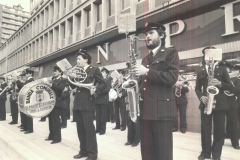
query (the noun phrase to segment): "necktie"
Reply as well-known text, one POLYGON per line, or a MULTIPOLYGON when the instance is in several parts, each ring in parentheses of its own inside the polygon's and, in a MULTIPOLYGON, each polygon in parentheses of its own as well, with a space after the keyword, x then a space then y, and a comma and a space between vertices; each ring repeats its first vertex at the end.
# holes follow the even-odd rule
POLYGON ((152 50, 149 54, 149 61, 151 62, 153 59, 153 54, 152 50))

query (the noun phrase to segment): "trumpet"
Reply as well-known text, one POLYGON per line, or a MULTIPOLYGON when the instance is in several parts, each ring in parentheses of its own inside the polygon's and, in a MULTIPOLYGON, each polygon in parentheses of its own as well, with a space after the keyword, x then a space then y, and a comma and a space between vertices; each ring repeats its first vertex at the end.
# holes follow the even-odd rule
POLYGON ((94 81, 91 83, 85 84, 87 83, 83 83, 86 79, 87 78, 87 74, 83 68, 79 67, 77 65, 73 67, 72 68, 67 70, 65 74, 66 74, 68 79, 70 83, 78 87, 86 88, 90 90, 95 87, 94 85, 94 81))
POLYGON ((177 97, 181 97, 181 92, 182 86, 189 86, 190 83, 186 80, 185 81, 181 81, 183 82, 179 85, 180 84, 176 85, 174 86, 176 86, 175 91, 175 96, 177 97))

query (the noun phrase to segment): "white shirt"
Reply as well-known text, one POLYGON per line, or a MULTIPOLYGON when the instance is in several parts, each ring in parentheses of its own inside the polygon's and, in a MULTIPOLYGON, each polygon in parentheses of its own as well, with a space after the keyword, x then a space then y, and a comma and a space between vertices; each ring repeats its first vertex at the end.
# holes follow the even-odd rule
POLYGON ((86 69, 91 65, 88 65, 83 67, 86 72, 86 69))
POLYGON ((158 50, 159 50, 160 46, 159 46, 155 48, 154 49, 149 51, 149 54, 152 50, 153 56, 154 57, 156 55, 158 50))

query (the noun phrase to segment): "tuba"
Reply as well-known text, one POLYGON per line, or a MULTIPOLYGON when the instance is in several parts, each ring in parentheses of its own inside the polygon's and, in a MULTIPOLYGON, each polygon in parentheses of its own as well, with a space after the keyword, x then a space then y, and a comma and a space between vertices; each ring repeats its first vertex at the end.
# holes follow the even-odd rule
POLYGON ((129 53, 130 60, 128 64, 127 62, 127 65, 129 69, 129 73, 128 80, 126 81, 122 84, 122 88, 126 90, 127 92, 128 97, 127 102, 128 100, 127 110, 129 110, 130 117, 133 122, 135 122, 137 121, 137 117, 140 116, 140 111, 139 106, 140 96, 138 84, 137 80, 138 78, 134 73, 133 69, 136 64, 136 58, 137 54, 134 51, 134 44, 136 40, 136 39, 141 40, 136 36, 132 35, 131 37, 130 35, 130 55, 129 53))
POLYGON ((73 67, 72 68, 67 70, 66 75, 67 73, 67 77, 70 83, 78 87, 81 87, 86 88, 90 90, 94 87, 94 80, 93 82, 88 84, 82 83, 83 82, 84 82, 87 77, 87 74, 83 68, 79 67, 77 65, 73 67))
POLYGON ((208 101, 205 107, 204 112, 206 114, 210 115, 212 113, 212 109, 215 108, 216 100, 215 102, 214 96, 218 94, 219 93, 219 89, 216 87, 212 85, 212 81, 214 77, 214 70, 216 63, 214 63, 213 57, 209 57, 210 64, 209 67, 210 67, 208 71, 209 78, 208 81, 207 93, 208 101))

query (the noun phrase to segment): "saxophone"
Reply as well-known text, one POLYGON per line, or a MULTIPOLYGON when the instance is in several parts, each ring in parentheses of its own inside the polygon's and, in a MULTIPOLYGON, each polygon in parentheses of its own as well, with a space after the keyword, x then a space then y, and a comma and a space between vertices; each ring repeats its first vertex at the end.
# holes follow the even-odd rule
POLYGON ((137 117, 140 116, 140 111, 139 106, 140 96, 138 82, 137 80, 138 78, 135 74, 133 70, 136 64, 136 57, 137 55, 134 50, 135 42, 137 38, 137 40, 141 40, 136 36, 132 35, 131 37, 130 35, 130 49, 129 53, 130 60, 127 64, 129 71, 129 78, 122 84, 122 88, 126 90, 127 92, 127 100, 124 100, 128 102, 127 107, 126 105, 127 110, 129 110, 130 117, 133 122, 135 122, 137 121, 137 117))
POLYGON ((210 63, 208 73, 208 79, 209 77, 208 82, 207 93, 208 101, 205 108, 204 113, 210 115, 212 113, 212 109, 215 108, 216 100, 215 102, 214 96, 218 94, 219 93, 219 89, 216 87, 212 85, 212 81, 214 78, 214 71, 216 63, 215 65, 213 58, 214 57, 210 57, 209 60, 210 63))

